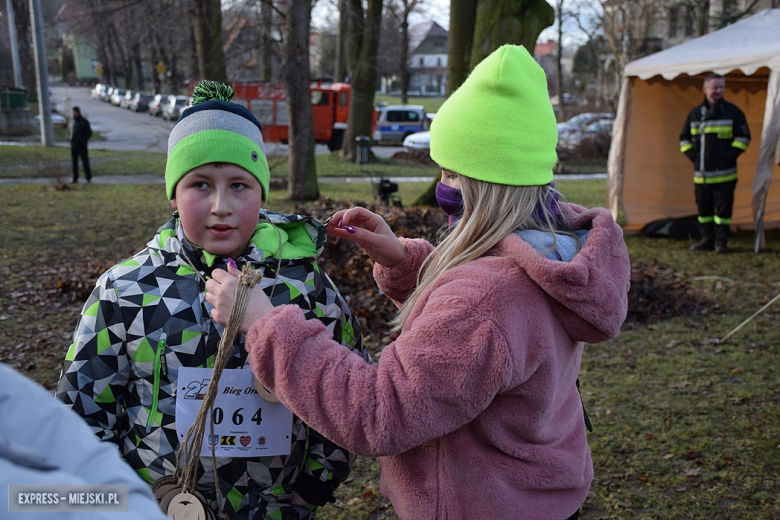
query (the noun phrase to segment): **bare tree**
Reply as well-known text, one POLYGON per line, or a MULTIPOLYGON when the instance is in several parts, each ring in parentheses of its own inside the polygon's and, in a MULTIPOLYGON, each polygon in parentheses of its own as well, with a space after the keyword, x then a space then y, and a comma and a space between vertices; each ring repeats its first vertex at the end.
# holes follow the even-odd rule
POLYGON ((559 120, 563 121, 567 121, 564 94, 564 79, 562 66, 563 48, 563 35, 564 13, 564 0, 556 0, 556 12, 558 28, 558 39, 556 51, 556 62, 557 76, 558 98, 559 120))
POLYGON ((737 0, 721 0, 717 2, 714 1, 710 3, 710 15, 711 29, 716 30, 722 28, 754 13, 759 5, 760 0, 750 0, 746 2, 741 2, 737 0))
POLYGON ((450 26, 448 38, 448 52, 447 75, 446 96, 449 97, 465 80, 470 71, 471 54, 472 44, 474 40, 475 21, 477 13, 477 0, 450 0, 450 26))
POLYGON ((310 6, 309 0, 290 0, 286 14, 285 63, 285 81, 289 126, 289 196, 291 200, 314 200, 319 197, 314 149, 315 149, 313 117, 310 89, 309 54, 310 6))
POLYGON ((401 36, 400 20, 397 15, 397 11, 399 6, 392 3, 387 3, 383 13, 380 32, 380 40, 377 53, 377 74, 380 78, 392 80, 389 86, 394 90, 397 90, 399 86, 400 70, 399 49, 402 43, 401 36))
POLYGON ((22 81, 25 88, 27 101, 33 101, 37 99, 37 91, 36 87, 37 83, 34 62, 29 1, 27 0, 12 0, 12 4, 14 11, 14 19, 17 38, 22 81))
POLYGON ((367 9, 364 10, 361 0, 348 0, 349 9, 347 46, 348 68, 352 86, 348 122, 341 153, 342 157, 355 159, 355 138, 362 135, 370 136, 373 110, 373 103, 377 77, 377 55, 383 6, 381 0, 367 0, 367 9))
POLYGON ((262 69, 261 76, 261 81, 271 81, 273 76, 272 63, 272 49, 273 39, 271 33, 273 18, 273 0, 261 0, 260 5, 260 14, 262 27, 261 40, 262 69))
POLYGON ((334 80, 341 83, 346 79, 347 71, 347 60, 346 45, 348 29, 349 11, 349 7, 348 0, 338 0, 338 8, 339 16, 334 73, 334 80))
POLYGON ((399 83, 401 94, 401 103, 405 105, 408 101, 408 94, 410 79, 409 65, 408 61, 409 45, 409 18, 412 13, 422 13, 425 6, 423 0, 393 0, 387 4, 387 10, 396 20, 398 41, 397 46, 393 45, 393 56, 395 57, 397 74, 399 78, 399 83))
POLYGON ((191 13, 198 55, 198 66, 200 78, 226 82, 227 78, 224 56, 222 49, 222 25, 221 0, 192 0, 191 13))
MULTIPOLYGON (((647 38, 648 30, 664 10, 666 0, 626 0, 621 1, 609 0, 600 0, 603 16, 603 26, 604 34, 614 57, 614 62, 618 86, 621 82, 625 66, 631 61, 638 58, 643 49, 647 47, 647 38)), ((616 104, 618 93, 612 101, 616 104)))

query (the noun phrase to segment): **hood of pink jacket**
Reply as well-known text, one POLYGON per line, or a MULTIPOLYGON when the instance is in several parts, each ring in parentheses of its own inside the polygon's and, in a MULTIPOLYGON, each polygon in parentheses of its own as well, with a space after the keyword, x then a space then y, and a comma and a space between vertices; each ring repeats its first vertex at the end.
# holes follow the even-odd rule
POLYGON ((596 343, 616 336, 626 316, 628 290, 630 275, 630 265, 626 260, 626 252, 622 230, 613 220, 611 214, 603 208, 588 209, 572 204, 561 204, 561 208, 572 229, 589 229, 589 233, 582 248, 569 262, 550 260, 516 235, 508 235, 490 254, 495 256, 512 257, 519 269, 523 270, 549 297, 549 302, 568 335, 576 341, 596 343))

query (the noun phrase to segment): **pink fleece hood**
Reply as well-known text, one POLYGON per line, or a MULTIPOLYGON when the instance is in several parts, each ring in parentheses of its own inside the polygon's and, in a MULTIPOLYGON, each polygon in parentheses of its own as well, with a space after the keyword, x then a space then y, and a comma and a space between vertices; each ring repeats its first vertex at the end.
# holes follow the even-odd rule
POLYGON ((517 265, 549 296, 550 304, 569 335, 575 340, 590 343, 597 343, 613 337, 618 333, 626 315, 628 286, 630 278, 630 268, 621 230, 614 222, 610 213, 602 208, 587 209, 572 204, 561 204, 563 215, 568 219, 571 229, 590 229, 582 248, 570 262, 552 261, 534 252, 532 247, 514 235, 506 238, 492 254, 499 256, 516 256, 517 265))

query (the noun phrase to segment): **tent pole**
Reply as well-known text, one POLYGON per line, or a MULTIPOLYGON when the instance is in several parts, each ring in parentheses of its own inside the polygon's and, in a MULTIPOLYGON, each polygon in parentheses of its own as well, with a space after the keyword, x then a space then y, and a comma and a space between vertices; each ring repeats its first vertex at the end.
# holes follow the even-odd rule
POLYGON ((764 197, 761 202, 760 208, 758 213, 756 217, 756 232, 754 244, 754 253, 758 253, 761 247, 763 241, 764 213, 765 209, 766 197, 764 197))
POLYGON ((768 194, 774 162, 775 151, 780 135, 780 70, 772 70, 768 81, 767 94, 762 131, 759 144, 759 151, 752 193, 754 216, 754 221, 756 225, 756 241, 754 249, 757 253, 761 247, 765 247, 765 239, 763 231, 763 223, 766 207, 766 198, 768 194))

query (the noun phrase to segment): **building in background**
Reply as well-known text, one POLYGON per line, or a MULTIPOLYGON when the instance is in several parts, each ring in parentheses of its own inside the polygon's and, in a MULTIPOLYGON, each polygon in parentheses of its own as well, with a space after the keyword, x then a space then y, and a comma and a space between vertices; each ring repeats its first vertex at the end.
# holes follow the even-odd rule
POLYGON ((409 30, 409 68, 410 76, 409 95, 428 95, 443 96, 446 90, 448 45, 448 31, 443 28, 435 22, 429 21, 412 26, 409 30))

